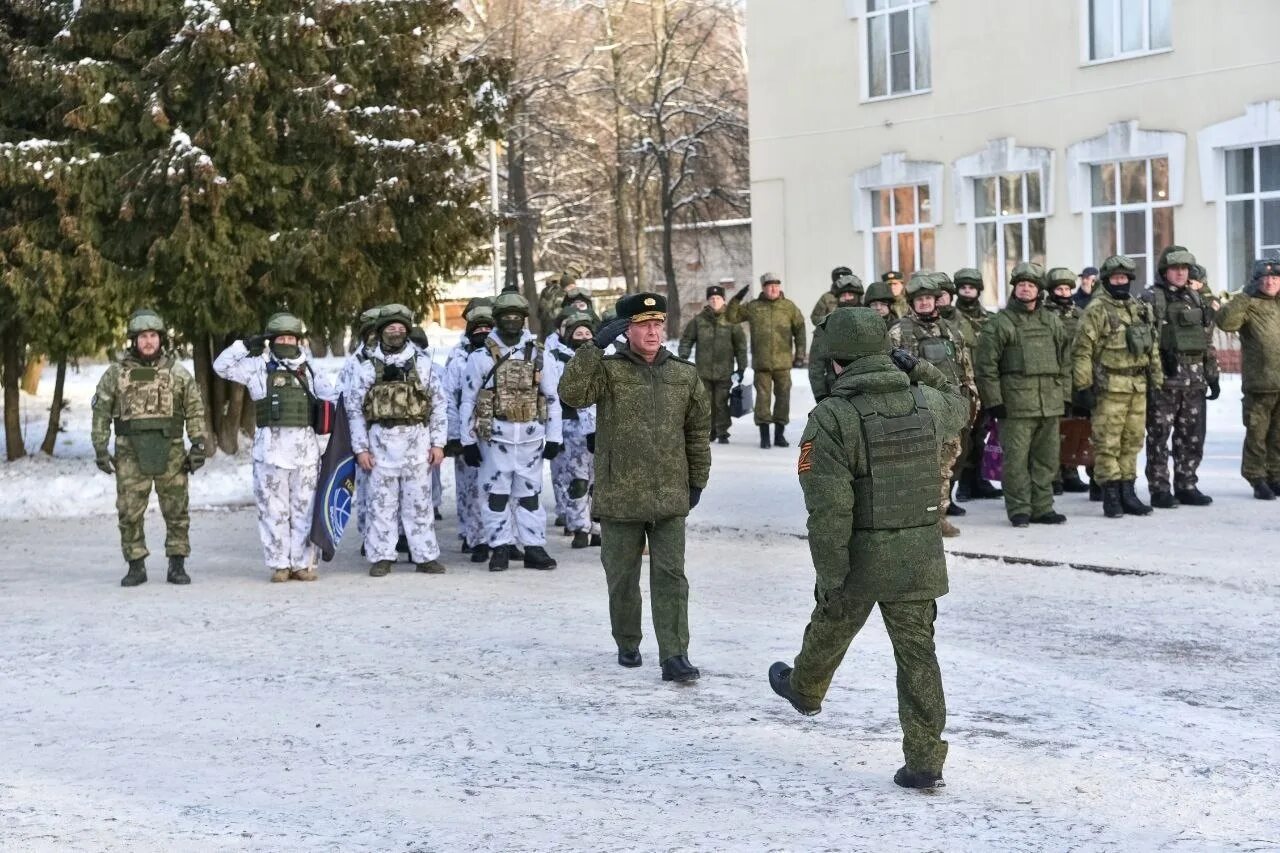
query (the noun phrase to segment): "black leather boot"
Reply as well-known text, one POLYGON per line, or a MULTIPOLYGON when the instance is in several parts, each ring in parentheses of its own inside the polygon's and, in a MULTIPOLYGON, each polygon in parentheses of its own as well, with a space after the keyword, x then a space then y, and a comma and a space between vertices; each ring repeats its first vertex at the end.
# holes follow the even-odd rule
POLYGON ((1108 518, 1119 518, 1125 515, 1121 499, 1121 486, 1119 481, 1100 484, 1104 514, 1108 518))
POLYGON ((576 549, 584 549, 589 547, 589 533, 586 531, 578 531, 573 534, 573 538, 571 544, 571 548, 576 549))
POLYGON ((1173 494, 1167 491, 1151 491, 1151 504, 1154 508, 1169 509, 1177 508, 1178 503, 1173 494))
POLYGON ((895 773, 894 782, 901 787, 913 789, 931 789, 945 787, 945 783, 940 773, 934 773, 926 771, 913 771, 905 765, 895 773))
POLYGON ((1140 501, 1135 491, 1135 481, 1131 480, 1121 481, 1121 499, 1123 511, 1128 514, 1140 516, 1144 516, 1152 513, 1152 507, 1140 501))
POLYGON ((541 570, 550 570, 557 568, 557 561, 549 556, 543 547, 539 546, 526 546, 523 562, 524 567, 541 570))
POLYGON ((619 649, 617 657, 618 665, 628 668, 636 668, 641 666, 643 662, 641 653, 638 651, 629 651, 619 649))
POLYGON ((692 665, 686 655, 675 655, 662 662, 662 680, 667 681, 673 681, 681 683, 696 681, 700 676, 700 671, 692 665))
POLYGON ((1213 500, 1210 496, 1204 495, 1195 485, 1188 488, 1175 490, 1175 498, 1181 503, 1191 506, 1206 506, 1212 504, 1213 500))
POLYGON ((191 580, 185 570, 185 556, 176 555, 169 557, 168 563, 167 582, 176 585, 185 585, 190 584, 191 580))
POLYGON ((759 424, 760 438, 760 447, 763 449, 767 449, 771 447, 771 444, 768 424, 759 424))
POLYGON ((790 446, 784 435, 785 431, 785 425, 781 424, 775 424, 773 442, 776 447, 788 447, 790 446))
POLYGON ((1255 498, 1261 500, 1275 500, 1276 496, 1275 492, 1267 481, 1260 479, 1250 481, 1254 491, 1253 492, 1255 498))
POLYGON ((489 571, 493 572, 506 571, 509 566, 509 553, 506 546, 500 546, 493 549, 489 556, 489 571))
POLYGON ((128 571, 121 581, 121 587, 133 587, 145 583, 147 580, 145 561, 142 557, 134 560, 130 560, 128 564, 128 571))
POLYGON ((1074 467, 1065 467, 1061 469, 1061 480, 1064 492, 1069 493, 1082 493, 1087 492, 1091 489, 1080 477, 1078 469, 1074 467))
POLYGON ((794 690, 789 680, 793 669, 782 662, 775 662, 769 669, 768 676, 770 685, 774 692, 787 700, 798 713, 807 716, 813 716, 821 712, 821 706, 813 706, 805 702, 794 690))
POLYGON ((490 556, 490 547, 486 544, 477 544, 472 550, 470 560, 473 563, 483 563, 489 560, 490 556))

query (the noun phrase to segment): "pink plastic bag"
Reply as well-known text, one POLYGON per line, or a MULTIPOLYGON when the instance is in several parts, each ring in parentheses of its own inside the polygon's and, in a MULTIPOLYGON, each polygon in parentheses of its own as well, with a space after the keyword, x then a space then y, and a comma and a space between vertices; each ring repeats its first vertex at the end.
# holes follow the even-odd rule
POLYGON ((983 479, 990 481, 1002 481, 1003 465, 1003 452, 999 440, 999 433, 998 422, 993 421, 990 426, 989 434, 983 451, 981 465, 981 475, 983 479))

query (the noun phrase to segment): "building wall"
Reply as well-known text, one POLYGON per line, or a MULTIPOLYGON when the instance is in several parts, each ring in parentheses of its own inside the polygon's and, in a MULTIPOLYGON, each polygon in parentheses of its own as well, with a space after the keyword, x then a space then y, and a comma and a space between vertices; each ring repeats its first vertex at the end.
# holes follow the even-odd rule
MULTIPOLYGON (((863 97, 862 0, 750 0, 748 30, 755 270, 777 270, 795 300, 811 303, 829 283, 829 269, 842 263, 867 276, 873 264, 865 236, 867 178, 911 178, 935 185, 936 267, 950 271, 972 264, 975 252, 955 163, 1043 163, 1051 206, 1046 222, 1047 263, 1077 270, 1103 259, 1088 256, 1087 169, 1072 167, 1069 152, 1086 157, 1117 151, 1135 157, 1151 147, 1183 147, 1170 161, 1177 241, 1191 248, 1209 271, 1212 287, 1227 289, 1223 205, 1211 202, 1221 190, 1221 146, 1280 136, 1280 53, 1272 43, 1280 25, 1280 3, 1275 0, 1173 0, 1171 51, 1096 64, 1084 59, 1087 0, 936 0, 930 3, 932 90, 928 93, 868 102, 863 97)), ((988 281, 987 297, 999 295, 988 281)))

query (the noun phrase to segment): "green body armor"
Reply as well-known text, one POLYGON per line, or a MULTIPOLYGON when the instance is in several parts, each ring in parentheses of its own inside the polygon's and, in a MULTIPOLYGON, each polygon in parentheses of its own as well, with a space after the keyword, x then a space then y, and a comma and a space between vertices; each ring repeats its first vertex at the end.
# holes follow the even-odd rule
POLYGON ((898 322, 906 325, 906 329, 914 340, 919 357, 932 364, 940 370, 949 381, 956 384, 962 384, 958 363, 958 347, 963 345, 958 332, 953 336, 947 324, 942 319, 936 324, 948 337, 931 335, 927 329, 911 317, 907 317, 898 322))
POLYGON ((120 372, 116 398, 117 412, 114 425, 117 436, 128 438, 130 446, 137 456, 140 472, 153 476, 166 473, 171 443, 182 436, 182 420, 175 416, 173 377, 171 372, 172 360, 166 359, 155 367, 134 367, 120 372))
POLYGON ((859 412, 868 459, 869 474, 855 478, 853 484, 855 500, 853 530, 891 530, 929 526, 938 523, 940 473, 935 422, 921 390, 914 385, 910 390, 916 403, 913 413, 898 417, 890 417, 880 414, 871 401, 861 395, 848 399, 859 412))
POLYGON ((311 427, 311 396, 306 382, 300 375, 272 361, 268 364, 267 392, 264 398, 254 402, 257 427, 311 427))
POLYGON ((1001 374, 1023 375, 1028 376, 1055 375, 1061 373, 1062 367, 1052 332, 1048 327, 1038 323, 1029 323, 1020 329, 1019 342, 1007 345, 1002 352, 999 366, 1001 374))
POLYGON ((1198 298, 1194 297, 1194 303, 1178 299, 1171 300, 1157 287, 1157 313, 1164 315, 1160 330, 1160 347, 1164 350, 1175 352, 1182 356, 1202 356, 1207 346, 1208 336, 1206 325, 1206 313, 1198 298))
POLYGON ((417 369, 416 358, 410 359, 405 370, 398 375, 387 376, 387 363, 375 358, 371 360, 375 375, 375 381, 366 394, 363 405, 364 415, 368 423, 384 426, 397 426, 417 424, 425 424, 432 411, 430 399, 423 387, 417 369))

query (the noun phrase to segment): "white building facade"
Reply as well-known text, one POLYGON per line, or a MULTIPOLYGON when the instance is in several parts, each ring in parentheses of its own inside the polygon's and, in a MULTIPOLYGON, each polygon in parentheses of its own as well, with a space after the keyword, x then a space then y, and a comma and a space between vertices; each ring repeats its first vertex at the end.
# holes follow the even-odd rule
POLYGON ((844 263, 869 280, 889 270, 980 268, 987 284, 983 297, 993 304, 1004 302, 1008 270, 1025 259, 1078 271, 1118 252, 1136 259, 1144 282, 1154 276, 1154 256, 1174 242, 1195 252, 1216 290, 1239 290, 1254 257, 1280 257, 1280 44, 1280 1, 1271 0, 749 0, 748 9, 754 267, 780 272, 790 297, 809 304, 830 284, 829 269, 844 263))

